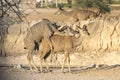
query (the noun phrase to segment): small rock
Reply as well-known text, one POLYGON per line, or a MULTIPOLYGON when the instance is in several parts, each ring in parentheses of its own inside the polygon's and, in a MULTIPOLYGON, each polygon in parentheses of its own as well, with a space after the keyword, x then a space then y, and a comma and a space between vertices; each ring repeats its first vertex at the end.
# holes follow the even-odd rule
POLYGON ((13 68, 20 69, 22 68, 22 65, 20 64, 18 64, 13 66, 15 67, 13 68))

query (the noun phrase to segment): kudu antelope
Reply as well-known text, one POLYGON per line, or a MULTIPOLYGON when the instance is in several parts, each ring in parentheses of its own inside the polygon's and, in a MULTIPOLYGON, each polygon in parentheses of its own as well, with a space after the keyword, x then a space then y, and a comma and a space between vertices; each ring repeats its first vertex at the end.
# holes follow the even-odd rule
POLYGON ((86 10, 93 11, 95 14, 96 12, 96 15, 100 17, 101 13, 101 12, 100 8, 96 7, 92 7, 90 8, 86 8, 86 10))
MULTIPOLYGON (((42 19, 41 21, 33 25, 29 30, 25 38, 24 39, 25 48, 29 49, 28 50, 28 53, 27 58, 30 68, 31 71, 33 71, 32 67, 31 62, 30 62, 33 57, 31 57, 35 52, 39 50, 39 44, 41 41, 43 37, 47 42, 49 45, 52 51, 52 45, 50 39, 50 38, 53 34, 56 30, 57 31, 58 30, 54 27, 57 26, 51 22, 47 19, 42 19)), ((37 69, 34 63, 33 64, 35 69, 37 70, 37 69)))
POLYGON ((84 20, 95 18, 96 18, 98 13, 96 11, 92 11, 92 9, 88 10, 90 9, 80 9, 76 8, 71 11, 67 11, 61 8, 59 8, 59 9, 56 13, 55 11, 55 15, 61 15, 62 14, 66 16, 72 17, 74 21, 76 21, 81 20, 79 21, 84 20))
MULTIPOLYGON (((81 26, 79 25, 83 26, 82 22, 81 24, 82 21, 91 20, 95 19, 97 17, 97 13, 94 12, 89 10, 80 9, 76 8, 71 11, 67 11, 61 8, 59 8, 59 9, 56 13, 55 11, 55 15, 59 15, 63 14, 63 15, 71 17, 70 18, 70 22, 73 24, 71 25, 72 27, 75 23, 80 22, 78 26, 81 26)), ((86 22, 89 23, 89 21, 86 22)))
MULTIPOLYGON (((54 35, 50 38, 51 42, 52 42, 53 50, 54 53, 62 51, 64 52, 64 56, 63 63, 61 69, 63 72, 64 68, 64 66, 67 59, 68 63, 68 67, 70 73, 71 72, 70 65, 70 53, 74 51, 74 50, 77 46, 81 45, 81 44, 83 40, 83 36, 90 35, 90 33, 88 31, 86 26, 82 27, 84 28, 79 28, 79 30, 78 34, 74 34, 79 36, 76 37, 72 36, 68 36, 54 35)), ((40 70, 42 73, 42 60, 44 59, 45 61, 46 55, 48 55, 51 50, 51 49, 47 41, 45 41, 47 40, 43 38, 41 43, 42 49, 40 49, 40 53, 41 51, 40 56, 40 70)), ((49 68, 46 62, 46 66, 49 72, 49 68)), ((30 56, 33 57, 33 56, 34 55, 30 56)))

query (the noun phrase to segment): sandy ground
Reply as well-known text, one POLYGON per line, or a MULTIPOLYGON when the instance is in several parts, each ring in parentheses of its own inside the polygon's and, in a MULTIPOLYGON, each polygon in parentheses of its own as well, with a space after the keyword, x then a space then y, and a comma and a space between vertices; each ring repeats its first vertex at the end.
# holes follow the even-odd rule
POLYGON ((47 72, 41 73, 33 73, 28 70, 28 68, 21 68, 5 67, 1 67, 0 70, 0 80, 120 80, 120 66, 113 66, 111 67, 106 67, 97 69, 93 68, 89 69, 73 68, 72 69, 72 73, 65 72, 65 73, 60 72, 60 69, 58 68, 51 68, 52 70, 54 69, 54 71, 53 72, 45 73, 47 72))
MULTIPOLYGON (((77 66, 71 67, 71 73, 68 73, 68 69, 69 68, 65 67, 64 72, 65 73, 61 72, 60 66, 59 64, 56 68, 54 65, 50 65, 50 71, 52 72, 47 72, 45 67, 44 69, 43 67, 43 73, 37 72, 36 71, 33 73, 29 70, 28 63, 26 59, 26 55, 22 55, 20 56, 14 56, 0 57, 0 80, 120 80, 120 65, 116 65, 118 64, 112 66, 104 65, 100 65, 99 68, 95 68, 97 67, 93 64, 94 65, 84 66, 77 66)), ((38 57, 34 57, 34 61, 35 61, 39 63, 38 57)), ((39 69, 39 64, 38 67, 39 69)))

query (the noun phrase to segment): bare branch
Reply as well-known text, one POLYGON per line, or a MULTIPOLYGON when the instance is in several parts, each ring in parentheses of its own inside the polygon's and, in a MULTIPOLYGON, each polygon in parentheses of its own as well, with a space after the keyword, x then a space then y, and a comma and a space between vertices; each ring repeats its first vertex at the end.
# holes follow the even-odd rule
MULTIPOLYGON (((0 20, 3 19, 6 14, 10 15, 8 14, 11 14, 8 12, 11 12, 15 14, 16 16, 17 14, 17 18, 18 17, 20 21, 24 21, 22 19, 22 14, 20 10, 19 9, 19 5, 21 1, 22 0, 14 0, 10 1, 6 0, 0 0, 0 20)), ((12 17, 11 15, 10 17, 12 17)))

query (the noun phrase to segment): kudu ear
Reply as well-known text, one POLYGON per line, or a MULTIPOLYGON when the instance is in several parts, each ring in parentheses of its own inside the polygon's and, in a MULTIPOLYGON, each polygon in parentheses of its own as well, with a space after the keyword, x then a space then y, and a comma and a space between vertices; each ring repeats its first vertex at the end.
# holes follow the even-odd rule
POLYGON ((83 29, 79 26, 75 26, 79 29, 83 29))
POLYGON ((91 34, 89 33, 86 25, 83 25, 83 30, 85 30, 88 34, 89 35, 91 34))
POLYGON ((83 29, 87 29, 87 26, 85 25, 83 25, 83 29))

